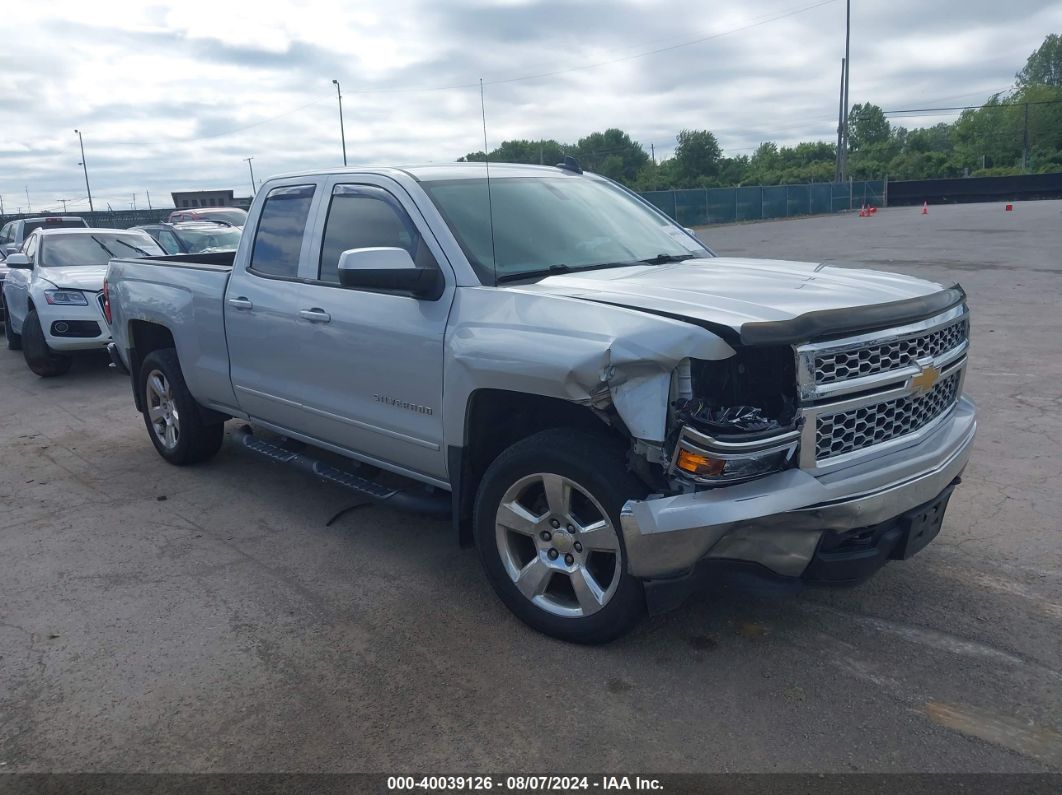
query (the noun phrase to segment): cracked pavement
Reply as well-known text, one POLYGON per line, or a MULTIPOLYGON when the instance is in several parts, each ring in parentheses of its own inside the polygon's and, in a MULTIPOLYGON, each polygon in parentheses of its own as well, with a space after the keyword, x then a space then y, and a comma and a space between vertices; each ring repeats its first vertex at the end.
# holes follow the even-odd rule
POLYGON ((604 648, 576 648, 532 633, 508 614, 483 580, 474 552, 459 550, 448 526, 370 506, 325 523, 353 500, 347 493, 226 445, 215 461, 179 470, 158 458, 132 405, 128 379, 108 369, 104 356, 79 360, 67 377, 45 380, 30 374, 18 352, 0 352, 0 771, 175 771, 528 772, 869 771, 1062 771, 1062 454, 1062 313, 1062 202, 1035 202, 1005 214, 1000 204, 887 209, 866 220, 851 215, 707 228, 702 234, 721 254, 822 260, 962 282, 973 308, 973 346, 966 388, 980 406, 980 429, 972 462, 952 500, 941 536, 909 562, 891 564, 861 588, 785 595, 734 591, 705 595, 604 648))

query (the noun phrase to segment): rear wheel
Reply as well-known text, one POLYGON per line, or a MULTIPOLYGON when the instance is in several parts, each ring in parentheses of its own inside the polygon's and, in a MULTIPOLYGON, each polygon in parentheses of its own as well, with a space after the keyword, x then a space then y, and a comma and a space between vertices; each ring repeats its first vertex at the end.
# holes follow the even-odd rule
POLYGON ((22 346, 22 342, 21 335, 15 333, 11 324, 10 312, 5 307, 4 322, 5 335, 7 348, 10 350, 21 350, 22 346))
POLYGON ((626 500, 644 495, 646 489, 626 468, 622 447, 609 437, 566 428, 541 432, 512 446, 494 461, 483 476, 476 502, 474 521, 477 546, 486 575, 502 601, 527 624, 541 632, 571 642, 594 644, 611 641, 631 629, 645 612, 644 594, 640 581, 629 575, 618 514, 626 500))
POLYGON ((36 309, 30 309, 27 315, 22 328, 21 342, 25 360, 30 369, 40 377, 52 377, 65 374, 69 371, 72 361, 70 356, 57 353, 48 346, 36 309))
POLYGON ((171 348, 152 352, 146 356, 140 369, 138 381, 145 423, 150 437, 156 449, 163 458, 176 465, 200 463, 214 456, 220 448, 224 438, 224 426, 222 422, 204 423, 197 403, 185 384, 176 351, 171 348))

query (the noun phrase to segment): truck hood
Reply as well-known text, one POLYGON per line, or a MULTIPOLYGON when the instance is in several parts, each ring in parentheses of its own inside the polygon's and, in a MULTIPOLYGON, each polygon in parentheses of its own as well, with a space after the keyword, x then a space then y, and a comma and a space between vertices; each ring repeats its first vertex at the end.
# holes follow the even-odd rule
POLYGON ((38 271, 40 278, 47 280, 59 288, 98 292, 103 289, 103 283, 107 270, 107 265, 98 266, 41 267, 38 271))
POLYGON ((960 303, 964 297, 962 290, 903 275, 851 269, 813 263, 720 257, 660 265, 632 266, 548 277, 537 283, 516 288, 638 309, 707 327, 732 342, 751 344, 790 344, 828 335, 877 329, 921 319, 960 303))

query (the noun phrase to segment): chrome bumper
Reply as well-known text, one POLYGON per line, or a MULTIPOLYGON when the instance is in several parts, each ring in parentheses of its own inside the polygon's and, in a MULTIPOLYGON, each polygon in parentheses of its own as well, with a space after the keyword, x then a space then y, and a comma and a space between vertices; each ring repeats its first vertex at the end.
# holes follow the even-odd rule
POLYGON ((758 563, 782 576, 799 577, 811 561, 823 532, 867 527, 892 519, 930 500, 943 491, 965 469, 976 430, 975 407, 965 395, 932 434, 909 446, 837 471, 816 475, 800 469, 793 469, 747 483, 676 496, 626 502, 620 514, 630 573, 641 578, 665 578, 685 575, 703 558, 721 558, 758 563))

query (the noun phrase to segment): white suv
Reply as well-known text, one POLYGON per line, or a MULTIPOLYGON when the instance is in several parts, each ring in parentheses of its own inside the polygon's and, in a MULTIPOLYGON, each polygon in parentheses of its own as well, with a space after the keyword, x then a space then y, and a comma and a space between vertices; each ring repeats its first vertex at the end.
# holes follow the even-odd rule
POLYGON ((165 253, 146 233, 131 230, 85 229, 37 229, 28 238, 21 252, 9 254, 6 261, 9 272, 2 288, 7 311, 4 320, 8 349, 22 349, 27 364, 34 373, 43 377, 61 375, 70 369, 72 352, 103 349, 111 339, 102 308, 104 278, 109 260, 117 256, 157 256, 165 253))

